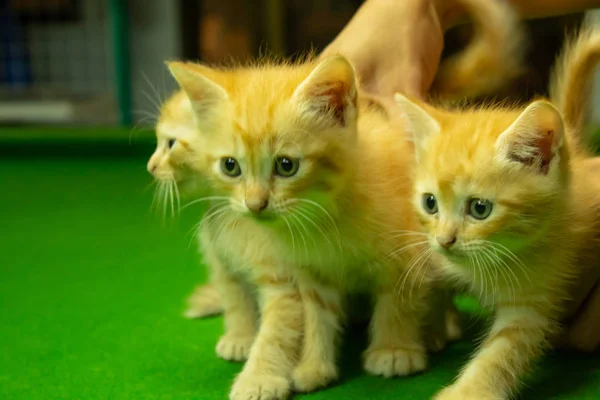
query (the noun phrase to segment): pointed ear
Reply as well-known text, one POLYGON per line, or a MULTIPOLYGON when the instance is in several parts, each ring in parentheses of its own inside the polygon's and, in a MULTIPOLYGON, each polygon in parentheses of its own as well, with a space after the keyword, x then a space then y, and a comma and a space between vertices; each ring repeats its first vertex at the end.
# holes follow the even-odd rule
POLYGON ((535 101, 527 107, 508 129, 501 134, 496 143, 497 155, 514 163, 518 163, 524 166, 536 168, 541 174, 548 174, 551 162, 555 159, 564 143, 564 127, 563 120, 558 110, 551 104, 545 101, 535 101))
POLYGON ((396 103, 399 107, 402 114, 401 116, 405 123, 406 128, 411 135, 415 144, 415 151, 417 162, 421 157, 421 153, 424 151, 426 142, 431 136, 440 134, 441 129, 439 123, 426 111, 418 105, 406 97, 398 93, 396 93, 394 97, 396 103))
POLYGON ((178 62, 168 62, 167 65, 171 73, 188 97, 196 116, 199 116, 228 99, 228 94, 223 88, 208 78, 202 73, 210 70, 210 68, 190 63, 178 62))
POLYGON ((344 126, 356 120, 357 87, 354 69, 347 59, 341 56, 335 56, 326 59, 318 64, 308 77, 297 87, 293 95, 292 100, 298 103, 305 112, 316 118, 324 119, 333 124, 344 126))

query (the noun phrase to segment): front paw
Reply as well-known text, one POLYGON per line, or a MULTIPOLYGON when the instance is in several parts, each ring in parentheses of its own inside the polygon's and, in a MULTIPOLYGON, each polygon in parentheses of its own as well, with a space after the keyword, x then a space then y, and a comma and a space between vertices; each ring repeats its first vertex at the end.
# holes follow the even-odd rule
POLYGON ((187 299, 188 307, 183 315, 187 318, 190 319, 204 318, 220 314, 223 312, 221 301, 218 291, 212 285, 208 284, 197 287, 192 295, 187 299))
POLYGON ((456 309, 451 309, 446 312, 446 335, 449 342, 454 342, 461 339, 463 335, 461 324, 461 316, 460 312, 456 309))
POLYGON ((381 348, 379 349, 368 349, 365 353, 364 360, 364 367, 367 372, 373 375, 378 375, 386 377, 399 376, 404 376, 420 372, 426 369, 427 365, 427 360, 425 350, 413 350, 393 348, 381 348))
POLYGON ((284 400, 290 395, 290 383, 288 379, 284 377, 275 375, 259 375, 244 371, 236 378, 229 396, 229 400, 284 400))
POLYGON ((337 366, 333 363, 321 362, 316 363, 312 361, 302 362, 294 369, 292 377, 292 384, 295 391, 300 392, 311 392, 324 387, 333 381, 337 380, 338 374, 337 366))
POLYGON ((445 332, 444 333, 434 332, 424 334, 424 341, 426 345, 427 350, 432 353, 436 353, 444 350, 447 345, 449 340, 445 332))
POLYGON ((229 334, 227 334, 222 336, 217 344, 216 349, 217 356, 222 359, 230 361, 238 361, 238 362, 247 360, 254 338, 253 336, 240 336, 229 334))
POLYGON ((506 398, 501 395, 497 395, 489 391, 464 385, 458 385, 454 384, 447 387, 434 396, 433 400, 505 400, 506 398))

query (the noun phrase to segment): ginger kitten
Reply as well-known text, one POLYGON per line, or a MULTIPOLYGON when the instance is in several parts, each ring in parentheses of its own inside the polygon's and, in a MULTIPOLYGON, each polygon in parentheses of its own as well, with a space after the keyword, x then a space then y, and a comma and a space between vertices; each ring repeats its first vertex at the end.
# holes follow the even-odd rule
MULTIPOLYGON (((551 99, 561 111, 566 123, 571 127, 570 131, 576 135, 572 139, 580 141, 591 156, 577 165, 586 177, 586 184, 596 188, 600 187, 600 157, 591 157, 593 146, 590 127, 586 125, 590 115, 594 74, 600 60, 600 29, 595 20, 588 15, 578 33, 568 40, 553 71, 550 88, 551 99)), ((570 291, 569 312, 565 322, 566 330, 560 341, 560 345, 592 353, 600 348, 600 268, 591 268, 585 273, 581 274, 580 278, 570 291)), ((595 251, 591 251, 592 261, 583 261, 583 265, 593 265, 595 251)), ((600 202, 597 198, 589 206, 596 207, 600 202)))
MULTIPOLYGON (((194 170, 193 163, 190 163, 198 143, 192 109, 188 98, 182 91, 178 91, 165 101, 160 110, 155 129, 157 140, 157 145, 147 164, 147 170, 154 178, 157 184, 155 195, 155 200, 165 215, 170 207, 172 216, 183 199, 194 198, 203 194, 205 185, 202 175, 194 170)), ((219 293, 210 282, 196 287, 193 294, 188 300, 188 308, 183 315, 189 318, 199 318, 218 314, 222 312, 221 302, 219 293)))
POLYGON ((192 102, 200 144, 195 151, 195 169, 204 171, 213 200, 201 229, 202 249, 213 270, 214 282, 220 287, 226 329, 218 347, 236 359, 254 338, 245 367, 234 383, 230 398, 285 398, 291 389, 309 391, 323 386, 338 377, 336 344, 345 312, 344 299, 349 293, 370 293, 374 300, 370 345, 365 354, 364 367, 369 373, 386 376, 406 375, 426 368, 426 350, 421 330, 428 310, 427 297, 434 279, 422 269, 416 274, 410 274, 408 261, 421 255, 419 265, 426 265, 426 249, 411 212, 407 194, 411 187, 412 144, 403 139, 403 132, 391 126, 382 108, 359 101, 353 67, 339 55, 316 63, 296 65, 267 65, 219 70, 176 62, 169 64, 170 70, 192 102), (257 293, 259 310, 255 308, 253 291, 257 293), (256 335, 258 312, 261 319, 256 335))
POLYGON ((577 150, 566 138, 564 124, 558 111, 549 102, 536 101, 523 110, 472 110, 453 114, 430 109, 429 114, 417 105, 404 98, 397 99, 409 116, 410 126, 414 129, 418 164, 416 175, 414 204, 436 258, 446 274, 473 290, 483 305, 497 310, 495 320, 486 340, 455 383, 438 395, 438 399, 492 399, 507 398, 516 391, 519 381, 546 347, 564 313, 564 303, 571 281, 583 273, 578 256, 598 245, 597 207, 586 207, 597 194, 576 168, 577 150))
MULTIPOLYGON (((580 130, 581 111, 565 112, 566 122, 557 108, 547 101, 539 100, 522 109, 492 107, 451 112, 417 103, 397 94, 397 102, 405 114, 407 126, 413 133, 417 161, 413 204, 438 265, 447 276, 475 293, 483 306, 495 309, 496 313, 491 329, 474 357, 461 372, 456 381, 436 396, 439 400, 506 399, 516 394, 521 380, 541 355, 559 335, 561 323, 573 315, 600 276, 600 256, 596 253, 600 240, 600 180, 590 175, 592 160, 579 143, 580 130)), ((559 103, 563 107, 576 107, 573 97, 559 103)))

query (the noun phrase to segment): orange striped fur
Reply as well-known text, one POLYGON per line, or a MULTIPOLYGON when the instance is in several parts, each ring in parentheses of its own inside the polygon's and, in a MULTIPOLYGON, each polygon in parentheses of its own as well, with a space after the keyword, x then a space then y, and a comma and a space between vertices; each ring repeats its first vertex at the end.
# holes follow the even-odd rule
MULTIPOLYGON (((426 368, 426 348, 421 329, 426 326, 443 326, 443 337, 435 339, 437 350, 445 345, 445 307, 435 310, 442 322, 430 321, 428 298, 434 276, 427 272, 429 257, 411 212, 410 197, 413 150, 403 131, 391 125, 381 107, 374 107, 359 99, 353 69, 343 57, 332 57, 318 64, 311 62, 295 65, 264 65, 226 69, 197 68, 194 64, 172 63, 168 66, 188 96, 195 116, 194 168, 209 185, 212 202, 201 228, 201 244, 213 271, 213 283, 220 288, 226 323, 224 338, 243 337, 230 354, 219 354, 237 360, 253 334, 253 326, 237 311, 241 310, 254 318, 252 292, 256 291, 261 322, 241 374, 235 379, 230 398, 285 398, 291 389, 308 392, 326 385, 338 377, 336 344, 346 313, 346 294, 367 293, 374 297, 370 347, 365 351, 364 367, 369 373, 385 376, 406 375, 426 368), (298 173, 288 178, 274 175, 275 158, 283 156, 299 161, 298 173), (230 177, 223 172, 222 162, 230 157, 236 159, 241 175, 230 177), (250 204, 263 204, 266 199, 269 205, 257 216, 250 209, 250 204), (232 294, 233 289, 247 295, 232 294)), ((461 335, 455 323, 450 324, 454 337, 461 335)))
POLYGON ((476 294, 483 305, 497 310, 494 322, 488 335, 473 358, 464 368, 455 382, 435 396, 439 400, 508 399, 517 393, 521 380, 560 332, 560 326, 582 302, 571 295, 573 288, 589 274, 600 275, 600 258, 595 250, 600 243, 600 180, 589 176, 589 162, 570 126, 565 124, 559 111, 547 101, 539 100, 522 109, 494 107, 449 111, 414 102, 397 94, 397 102, 403 111, 408 129, 413 132, 417 162, 413 205, 443 273, 476 294), (476 199, 490 201, 491 211, 486 217, 487 206, 470 207, 476 199), (435 204, 427 201, 434 195, 435 204))

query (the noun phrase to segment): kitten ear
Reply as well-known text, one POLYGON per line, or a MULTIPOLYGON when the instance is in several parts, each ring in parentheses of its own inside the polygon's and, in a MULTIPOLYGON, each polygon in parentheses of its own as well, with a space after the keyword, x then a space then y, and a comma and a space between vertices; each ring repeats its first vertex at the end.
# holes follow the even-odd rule
POLYGON ((528 167, 536 167, 541 173, 547 174, 551 163, 564 143, 564 127, 563 120, 558 110, 551 104, 545 101, 535 101, 527 107, 508 129, 501 134, 496 143, 496 148, 499 155, 512 162, 521 164, 528 167))
POLYGON ((295 90, 292 99, 302 107, 304 112, 311 114, 318 118, 324 118, 336 124, 344 126, 356 120, 357 87, 354 69, 347 59, 338 55, 326 59, 318 64, 310 74, 295 90))
POLYGON ((193 109, 196 115, 200 115, 213 108, 222 102, 228 100, 228 94, 223 88, 205 76, 203 72, 209 71, 210 68, 195 64, 180 62, 167 62, 169 70, 189 99, 193 109))
POLYGON ((396 93, 394 97, 396 103, 399 107, 401 112, 401 116, 405 123, 406 129, 412 136, 415 146, 415 154, 418 161, 420 158, 420 154, 425 150, 425 142, 433 135, 439 134, 441 130, 439 123, 426 111, 418 105, 399 93, 396 93))

